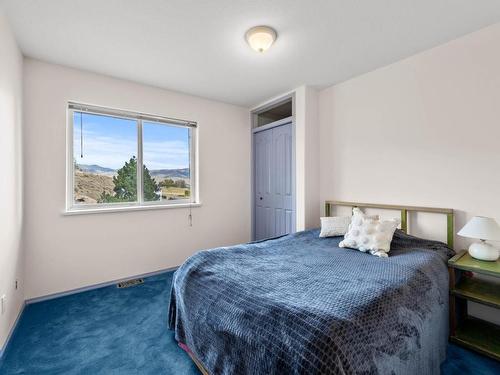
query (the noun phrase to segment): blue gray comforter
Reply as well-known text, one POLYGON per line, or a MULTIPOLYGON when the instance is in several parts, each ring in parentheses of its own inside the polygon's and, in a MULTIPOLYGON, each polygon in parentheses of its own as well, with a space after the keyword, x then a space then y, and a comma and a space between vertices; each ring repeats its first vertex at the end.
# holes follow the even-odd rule
POLYGON ((261 242, 201 251, 189 258, 175 273, 172 286, 169 314, 169 324, 179 342, 185 344, 210 374, 439 374, 439 366, 445 355, 448 327, 448 277, 446 261, 454 253, 442 243, 419 239, 397 231, 394 237, 389 258, 380 258, 354 250, 338 248, 338 244, 342 237, 318 238, 319 231, 313 230, 261 242))

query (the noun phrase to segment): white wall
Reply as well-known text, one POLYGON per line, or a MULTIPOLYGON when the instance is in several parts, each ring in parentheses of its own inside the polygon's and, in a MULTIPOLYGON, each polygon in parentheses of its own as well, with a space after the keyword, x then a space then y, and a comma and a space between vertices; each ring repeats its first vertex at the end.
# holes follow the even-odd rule
POLYGON ((250 118, 248 109, 190 96, 28 59, 25 62, 24 114, 26 238, 26 271, 29 276, 26 291, 26 299, 179 265, 189 256, 199 249, 239 243, 250 240, 250 118), (197 121, 199 125, 200 191, 201 207, 193 209, 193 227, 188 226, 188 209, 176 209, 69 216, 62 216, 65 202, 65 150, 66 106, 68 100, 138 111, 197 121))
MULTIPOLYGON (((448 207, 456 209, 456 230, 460 229, 472 215, 483 215, 500 219, 500 51, 500 23, 407 59, 324 90, 320 94, 319 111, 320 115, 321 173, 320 186, 321 200, 332 199, 425 206, 448 207)), ((441 220, 439 228, 418 220, 411 225, 416 232, 439 231, 445 239, 445 220, 434 218, 432 222, 441 220)), ((456 236, 456 249, 465 248, 470 242, 456 236)))
POLYGON ((0 317, 0 353, 24 302, 23 295, 23 263, 22 230, 22 169, 21 148, 22 138, 21 134, 22 94, 22 57, 4 14, 0 9, 0 160, 2 160, 2 177, 0 181, 0 235, 0 296, 6 295, 5 312, 0 317), (16 278, 18 282, 18 290, 15 289, 16 278))
POLYGON ((297 221, 296 226, 297 230, 301 230, 315 228, 320 225, 319 214, 320 209, 319 188, 319 130, 318 107, 318 93, 315 89, 305 86, 301 86, 295 90, 295 115, 296 137, 296 203, 297 221))

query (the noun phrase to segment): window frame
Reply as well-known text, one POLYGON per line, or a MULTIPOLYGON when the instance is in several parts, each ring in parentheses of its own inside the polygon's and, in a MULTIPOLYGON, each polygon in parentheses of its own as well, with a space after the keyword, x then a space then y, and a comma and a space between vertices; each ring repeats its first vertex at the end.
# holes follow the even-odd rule
POLYGON ((77 102, 69 101, 66 107, 67 112, 66 131, 66 196, 65 213, 70 214, 137 210, 167 208, 193 207, 200 206, 199 198, 198 169, 198 129, 197 122, 182 120, 144 113, 86 104, 77 102), (137 137, 137 201, 133 202, 99 203, 91 204, 79 204, 74 201, 74 117, 75 112, 82 112, 96 115, 136 121, 137 137), (190 195, 189 199, 150 201, 145 201, 143 193, 143 122, 152 123, 161 126, 175 126, 189 129, 190 187, 190 195))

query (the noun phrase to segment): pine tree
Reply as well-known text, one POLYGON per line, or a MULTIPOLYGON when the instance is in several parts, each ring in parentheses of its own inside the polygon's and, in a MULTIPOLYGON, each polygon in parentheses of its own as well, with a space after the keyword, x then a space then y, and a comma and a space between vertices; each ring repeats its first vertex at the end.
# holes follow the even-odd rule
MULTIPOLYGON (((133 202, 137 200, 137 160, 134 155, 129 162, 125 162, 125 165, 117 171, 117 175, 113 177, 114 189, 114 195, 109 193, 103 192, 101 196, 100 203, 127 202, 133 202)), ((143 179, 144 183, 143 190, 145 201, 151 201, 158 200, 161 198, 155 193, 159 190, 159 186, 151 176, 147 167, 143 165, 143 179)))
POLYGON ((155 180, 151 177, 150 173, 147 167, 144 164, 143 169, 143 188, 144 200, 147 201, 152 201, 159 200, 160 196, 156 194, 160 189, 158 185, 155 180))

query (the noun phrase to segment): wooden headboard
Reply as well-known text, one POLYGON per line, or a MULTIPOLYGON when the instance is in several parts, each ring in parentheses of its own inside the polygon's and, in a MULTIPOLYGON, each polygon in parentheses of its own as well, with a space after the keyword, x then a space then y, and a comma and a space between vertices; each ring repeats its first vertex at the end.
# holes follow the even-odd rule
POLYGON ((454 213, 453 209, 447 208, 422 207, 381 204, 337 201, 336 201, 325 201, 325 216, 331 216, 332 208, 336 206, 346 206, 351 207, 383 209, 400 211, 401 217, 401 230, 408 234, 408 218, 409 212, 419 212, 430 213, 445 214, 447 217, 447 243, 449 247, 453 249, 454 241, 454 213))

